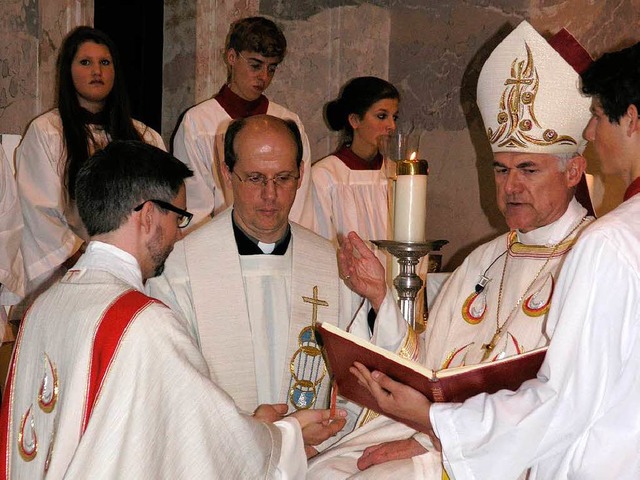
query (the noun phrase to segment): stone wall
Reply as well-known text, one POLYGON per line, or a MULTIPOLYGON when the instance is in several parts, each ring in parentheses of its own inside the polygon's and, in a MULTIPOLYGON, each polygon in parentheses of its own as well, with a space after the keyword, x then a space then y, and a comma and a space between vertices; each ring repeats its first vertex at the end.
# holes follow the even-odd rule
POLYGON ((36 116, 53 107, 55 91, 55 65, 58 49, 65 35, 75 26, 93 23, 93 2, 86 0, 3 0, 0 4, 0 134, 23 134, 29 122, 36 116))

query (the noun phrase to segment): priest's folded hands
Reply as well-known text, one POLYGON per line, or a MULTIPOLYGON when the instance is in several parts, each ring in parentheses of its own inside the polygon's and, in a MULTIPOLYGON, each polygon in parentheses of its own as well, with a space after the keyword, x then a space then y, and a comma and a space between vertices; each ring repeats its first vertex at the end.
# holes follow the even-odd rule
POLYGON ((440 443, 433 430, 429 415, 431 404, 427 398, 415 389, 395 381, 383 373, 378 371, 371 372, 362 364, 355 362, 349 371, 358 378, 358 383, 367 389, 375 399, 384 413, 414 422, 421 426, 421 430, 429 436, 437 450, 441 450, 440 443))
POLYGON ((312 446, 318 445, 339 432, 346 424, 347 411, 343 409, 335 409, 335 411, 328 409, 316 409, 300 410, 286 416, 288 405, 284 404, 262 404, 253 412, 253 417, 260 421, 265 422, 272 423, 288 416, 296 419, 300 425, 306 453, 308 458, 318 453, 312 446))

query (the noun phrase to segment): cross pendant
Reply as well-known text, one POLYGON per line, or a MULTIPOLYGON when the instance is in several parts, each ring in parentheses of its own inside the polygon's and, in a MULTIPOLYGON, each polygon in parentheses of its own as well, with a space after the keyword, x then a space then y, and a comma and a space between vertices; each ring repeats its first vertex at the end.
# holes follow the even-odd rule
POLYGON ((502 330, 498 329, 488 344, 483 344, 481 348, 486 352, 483 354, 482 361, 484 361, 488 359, 495 347, 500 337, 501 331, 502 330))

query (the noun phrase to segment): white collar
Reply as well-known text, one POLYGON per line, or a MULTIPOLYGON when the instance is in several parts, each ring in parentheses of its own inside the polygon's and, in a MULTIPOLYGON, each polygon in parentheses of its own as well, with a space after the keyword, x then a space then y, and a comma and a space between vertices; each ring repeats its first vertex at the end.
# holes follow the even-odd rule
POLYGON ((518 241, 523 244, 530 245, 537 245, 552 246, 563 240, 567 235, 587 214, 586 210, 574 197, 569 204, 564 214, 557 220, 549 224, 526 233, 517 231, 518 241))
POLYGON ((144 289, 141 271, 139 264, 135 257, 121 249, 110 244, 94 240, 89 243, 85 252, 74 267, 76 269, 93 269, 105 271, 109 273, 138 290, 144 293, 144 289))

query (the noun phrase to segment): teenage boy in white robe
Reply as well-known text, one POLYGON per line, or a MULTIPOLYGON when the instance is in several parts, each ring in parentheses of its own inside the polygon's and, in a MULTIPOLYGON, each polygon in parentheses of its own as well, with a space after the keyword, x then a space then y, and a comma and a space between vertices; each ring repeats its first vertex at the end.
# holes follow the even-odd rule
POLYGON ((78 210, 92 240, 74 268, 35 301, 21 324, 0 413, 0 477, 13 479, 164 478, 178 479, 281 478, 303 478, 306 471, 305 446, 323 441, 344 425, 343 417, 329 422, 329 411, 305 410, 271 423, 273 419, 282 417, 283 405, 262 405, 252 416, 239 413, 232 399, 212 381, 207 365, 183 320, 160 302, 143 294, 144 280, 162 273, 164 262, 192 216, 186 209, 185 179, 192 173, 183 163, 156 147, 133 141, 114 141, 87 161, 77 174, 76 195, 78 210))
POLYGON ((548 329, 553 335, 545 360, 536 378, 524 383, 517 392, 501 391, 492 395, 481 394, 461 404, 431 404, 414 390, 393 381, 379 372, 370 373, 361 366, 352 370, 374 394, 384 410, 422 424, 440 450, 450 479, 475 478, 515 478, 530 467, 529 479, 640 479, 640 409, 640 383, 637 378, 640 367, 640 248, 640 67, 640 43, 626 49, 604 55, 582 74, 582 91, 592 97, 592 117, 584 132, 585 138, 593 144, 601 162, 603 173, 621 177, 628 187, 621 205, 585 229, 562 269, 548 320, 548 329))
MULTIPOLYGON (((260 115, 237 120, 231 124, 225 137, 225 155, 224 180, 234 195, 234 206, 198 228, 176 244, 163 275, 149 283, 149 292, 183 314, 190 324, 214 378, 244 411, 253 411, 260 403, 286 403, 291 410, 328 406, 330 382, 312 328, 315 321, 329 322, 393 351, 401 347, 407 332, 407 322, 392 315, 396 307, 391 293, 385 288, 378 297, 368 299, 379 316, 389 316, 390 322, 378 321, 373 332, 369 328, 366 311, 339 277, 335 250, 329 241, 289 220, 289 213, 306 171, 302 159, 302 142, 295 123, 267 115, 260 115)), ((354 404, 348 404, 350 413, 346 431, 352 429, 361 409, 354 404)), ((378 262, 369 250, 361 262, 378 262)), ((359 279, 355 272, 348 281, 351 287, 359 279)))
MULTIPOLYGON (((186 112, 177 129, 173 143, 173 153, 194 171, 194 176, 186 181, 188 206, 194 213, 194 223, 198 224, 205 218, 219 213, 233 204, 233 194, 224 181, 224 163, 223 138, 230 121, 255 115, 266 114, 295 121, 300 131, 303 144, 303 161, 308 173, 312 167, 309 142, 303 126, 297 114, 270 100, 263 93, 270 85, 280 63, 285 59, 287 44, 283 31, 272 21, 263 17, 249 17, 237 20, 230 27, 226 40, 224 58, 227 68, 227 82, 214 97, 192 107, 186 112)), ((306 226, 311 226, 313 211, 311 203, 310 174, 303 178, 290 213, 291 220, 306 226)))
MULTIPOLYGON (((548 344, 549 338, 545 326, 555 284, 564 261, 583 228, 593 219, 573 196, 585 170, 585 159, 580 155, 586 143, 582 138, 582 131, 590 116, 588 99, 578 90, 579 70, 591 60, 585 50, 564 30, 547 42, 528 22, 523 22, 492 51, 479 76, 477 101, 493 152, 497 202, 511 231, 475 249, 447 281, 431 309, 423 345, 421 363, 434 370, 488 362, 526 352, 548 344), (512 115, 506 115, 504 98, 509 98, 512 115)), ((408 478, 442 479, 441 458, 428 437, 386 417, 368 413, 372 420, 313 461, 308 475, 310 479, 375 478, 393 474, 408 478)))

